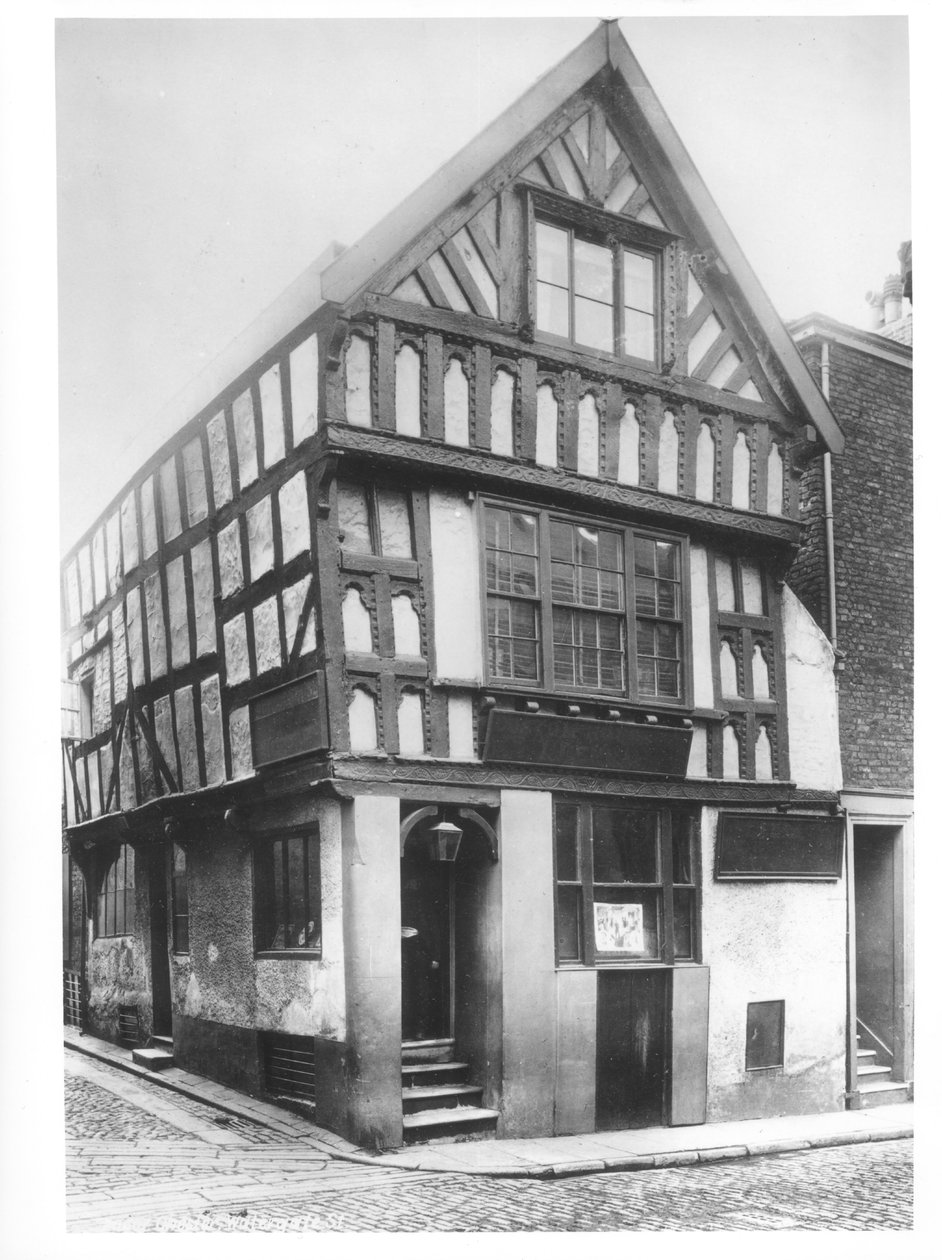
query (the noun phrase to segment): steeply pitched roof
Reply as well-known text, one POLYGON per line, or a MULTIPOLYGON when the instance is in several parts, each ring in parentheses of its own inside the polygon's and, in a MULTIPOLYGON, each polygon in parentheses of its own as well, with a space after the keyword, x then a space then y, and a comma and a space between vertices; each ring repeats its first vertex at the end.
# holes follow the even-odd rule
POLYGON ((788 383, 805 420, 834 454, 843 450, 843 436, 832 412, 741 250, 615 21, 606 21, 528 91, 323 272, 320 289, 324 299, 346 305, 365 289, 376 272, 472 190, 485 186, 501 159, 571 96, 607 67, 616 75, 621 104, 658 165, 681 214, 701 246, 708 242, 731 298, 742 315, 748 315, 788 383))

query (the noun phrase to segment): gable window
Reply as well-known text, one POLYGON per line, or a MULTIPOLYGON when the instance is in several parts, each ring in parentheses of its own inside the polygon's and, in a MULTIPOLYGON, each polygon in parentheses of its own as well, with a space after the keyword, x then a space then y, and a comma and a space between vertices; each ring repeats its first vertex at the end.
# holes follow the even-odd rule
POLYGON ((557 959, 560 964, 594 964, 692 960, 697 950, 697 885, 695 871, 696 818, 679 810, 556 803, 554 817, 557 959))
POLYGON ((541 685, 551 690, 592 692, 678 703, 684 696, 682 541, 633 528, 604 526, 543 511, 485 504, 485 570, 489 681, 541 685))
POLYGON ((257 842, 254 854, 255 944, 256 953, 296 951, 319 954, 321 949, 321 895, 319 830, 315 827, 309 830, 282 835, 257 842))
POLYGON ((135 925, 134 884, 134 852, 130 845, 122 844, 102 875, 97 898, 95 933, 96 937, 111 937, 133 934, 135 925))

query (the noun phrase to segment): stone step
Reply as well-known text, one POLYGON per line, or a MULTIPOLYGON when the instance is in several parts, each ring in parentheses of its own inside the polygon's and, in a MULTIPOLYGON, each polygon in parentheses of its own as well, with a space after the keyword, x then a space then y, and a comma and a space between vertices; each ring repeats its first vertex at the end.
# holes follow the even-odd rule
POLYGON ((159 1071, 165 1068, 173 1066, 174 1062, 173 1053, 161 1048, 154 1047, 150 1048, 135 1048, 132 1052, 132 1059, 134 1063, 153 1071, 159 1071))
POLYGON ((402 1046, 402 1065, 427 1062, 448 1062, 454 1059, 454 1038, 449 1038, 416 1041, 403 1041, 402 1046))
POLYGON ((890 1081, 875 1081, 861 1084, 859 1090, 860 1104, 861 1108, 868 1108, 883 1105, 888 1105, 906 1102, 909 1097, 909 1087, 906 1082, 890 1081))
POLYGON ((402 1094, 403 1116, 430 1110, 455 1109, 463 1106, 480 1104, 483 1091, 482 1087, 464 1084, 438 1086, 432 1085, 404 1088, 402 1094))
POLYGON ((404 1088, 431 1085, 459 1085, 465 1083, 470 1066, 466 1062, 452 1061, 441 1063, 432 1062, 428 1063, 402 1064, 402 1083, 404 1088))
POLYGON ((459 1106, 454 1108, 441 1108, 422 1111, 402 1117, 405 1143, 426 1142, 441 1138, 456 1138, 471 1135, 492 1135, 499 1117, 498 1111, 484 1108, 459 1106))
POLYGON ((887 1066, 881 1066, 874 1063, 858 1063, 857 1075, 859 1081, 864 1080, 869 1083, 874 1081, 878 1078, 889 1080, 891 1074, 891 1068, 887 1066))

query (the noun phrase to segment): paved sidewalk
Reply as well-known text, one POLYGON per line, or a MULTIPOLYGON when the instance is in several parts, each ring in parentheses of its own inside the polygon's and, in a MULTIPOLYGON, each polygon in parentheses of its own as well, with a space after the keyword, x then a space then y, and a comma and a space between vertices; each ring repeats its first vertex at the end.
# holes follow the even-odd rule
POLYGON ((913 1136, 913 1103, 869 1109, 673 1128, 657 1128, 561 1137, 446 1143, 411 1147, 376 1156, 276 1105, 259 1101, 202 1077, 173 1067, 157 1073, 133 1064, 130 1051, 66 1027, 65 1044, 73 1049, 228 1113, 266 1126, 287 1137, 303 1138, 307 1146, 341 1160, 409 1171, 462 1173, 498 1177, 555 1177, 596 1172, 641 1170, 907 1137, 913 1136))

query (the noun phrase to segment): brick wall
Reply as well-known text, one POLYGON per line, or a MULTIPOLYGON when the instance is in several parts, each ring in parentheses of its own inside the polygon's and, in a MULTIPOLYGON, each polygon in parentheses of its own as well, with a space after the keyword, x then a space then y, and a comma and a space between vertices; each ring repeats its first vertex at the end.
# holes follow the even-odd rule
MULTIPOLYGON (((847 786, 899 791, 912 789, 913 626, 912 447, 912 374, 910 369, 833 342, 830 346, 830 403, 847 441, 844 454, 832 459, 838 647, 847 657, 840 679, 840 725, 844 780, 847 786)), ((824 545, 822 460, 816 460, 802 478, 803 543, 788 582, 825 630, 827 608, 824 545)), ((820 343, 803 343, 802 353, 820 381, 820 343)))

